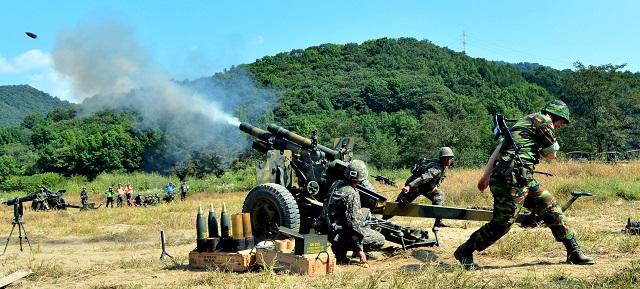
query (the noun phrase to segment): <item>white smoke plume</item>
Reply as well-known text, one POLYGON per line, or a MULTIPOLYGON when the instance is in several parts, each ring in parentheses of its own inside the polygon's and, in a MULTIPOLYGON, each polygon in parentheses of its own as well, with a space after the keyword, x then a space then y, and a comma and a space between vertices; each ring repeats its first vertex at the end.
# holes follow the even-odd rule
POLYGON ((206 78, 186 84, 179 84, 171 79, 168 73, 157 66, 135 39, 133 28, 114 21, 102 21, 88 22, 63 31, 58 35, 52 56, 56 70, 70 79, 82 114, 86 114, 105 109, 132 109, 138 111, 143 118, 140 124, 142 128, 157 127, 171 137, 182 138, 181 142, 188 144, 184 153, 171 152, 176 156, 169 160, 164 160, 170 165, 186 155, 188 150, 206 148, 224 150, 227 154, 236 152, 246 144, 246 138, 240 136, 237 130, 240 120, 229 113, 241 107, 246 114, 258 115, 270 111, 274 102, 273 93, 256 89, 252 80, 244 74, 237 77, 233 88, 252 92, 247 97, 247 93, 232 93, 212 78, 206 78), (195 85, 204 81, 207 85, 195 85))

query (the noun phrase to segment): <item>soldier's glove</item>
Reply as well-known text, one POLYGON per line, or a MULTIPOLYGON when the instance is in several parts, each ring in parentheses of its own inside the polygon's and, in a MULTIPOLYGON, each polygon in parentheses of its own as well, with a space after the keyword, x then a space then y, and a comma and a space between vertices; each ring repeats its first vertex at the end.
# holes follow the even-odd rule
POLYGON ((408 204, 410 203, 405 194, 403 194, 398 197, 398 200, 401 205, 402 204, 408 204))

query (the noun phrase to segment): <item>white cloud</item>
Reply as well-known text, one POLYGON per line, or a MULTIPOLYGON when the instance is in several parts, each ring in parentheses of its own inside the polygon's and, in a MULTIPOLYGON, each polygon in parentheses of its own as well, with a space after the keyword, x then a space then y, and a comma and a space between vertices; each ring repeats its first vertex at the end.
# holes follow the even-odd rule
POLYGON ((52 57, 50 53, 37 50, 29 50, 9 60, 0 56, 0 80, 3 74, 13 81, 8 82, 3 80, 2 83, 11 84, 28 84, 37 89, 47 93, 55 97, 72 102, 77 102, 69 80, 54 70, 52 57))
POLYGON ((76 102, 76 98, 74 96, 70 81, 65 77, 56 72, 51 66, 47 69, 39 73, 34 74, 29 77, 29 85, 37 89, 47 93, 55 97, 72 102, 76 102))
POLYGON ((8 60, 0 55, 0 73, 20 73, 32 70, 39 70, 49 68, 52 64, 52 60, 50 54, 43 52, 39 50, 29 50, 17 56, 13 60, 8 60))

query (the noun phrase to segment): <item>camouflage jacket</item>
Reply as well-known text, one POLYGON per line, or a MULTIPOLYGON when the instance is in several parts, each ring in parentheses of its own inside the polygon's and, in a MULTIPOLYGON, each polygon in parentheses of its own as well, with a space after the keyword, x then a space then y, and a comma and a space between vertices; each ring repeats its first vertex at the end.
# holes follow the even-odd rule
POLYGON ((413 189, 417 189, 425 193, 431 192, 434 188, 438 187, 444 180, 446 178, 447 168, 442 167, 440 163, 437 161, 427 163, 422 161, 417 163, 412 170, 412 175, 405 181, 405 186, 409 186, 413 189))
MULTIPOLYGON (((531 169, 539 162, 542 152, 547 153, 557 152, 560 148, 556 138, 552 121, 548 116, 538 112, 527 116, 518 120, 511 129, 511 132, 515 143, 521 147, 519 155, 524 164, 531 169)), ((511 145, 503 145, 501 152, 504 157, 513 157, 516 153, 511 145)))
POLYGON ((323 218, 328 218, 328 220, 331 225, 329 231, 333 230, 334 225, 341 227, 341 231, 345 233, 353 233, 355 238, 360 246, 365 233, 363 229, 364 223, 364 216, 362 215, 361 208, 360 197, 356 190, 352 187, 348 181, 344 180, 338 180, 332 184, 329 195, 325 200, 323 207, 323 218))

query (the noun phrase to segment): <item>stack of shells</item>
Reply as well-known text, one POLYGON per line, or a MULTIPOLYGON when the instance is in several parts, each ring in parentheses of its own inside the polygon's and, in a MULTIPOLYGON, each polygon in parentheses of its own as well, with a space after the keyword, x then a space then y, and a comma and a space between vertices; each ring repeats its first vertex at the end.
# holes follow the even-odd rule
POLYGON ((220 219, 220 233, 218 230, 218 223, 215 210, 211 203, 208 218, 208 226, 206 226, 203 212, 201 204, 199 207, 196 219, 197 243, 196 251, 201 252, 235 252, 247 249, 254 249, 254 239, 252 234, 251 221, 250 213, 240 213, 234 214, 230 217, 227 211, 226 205, 224 203, 220 219), (208 228, 208 237, 205 236, 208 228))

